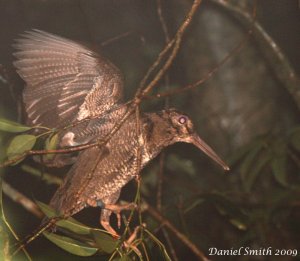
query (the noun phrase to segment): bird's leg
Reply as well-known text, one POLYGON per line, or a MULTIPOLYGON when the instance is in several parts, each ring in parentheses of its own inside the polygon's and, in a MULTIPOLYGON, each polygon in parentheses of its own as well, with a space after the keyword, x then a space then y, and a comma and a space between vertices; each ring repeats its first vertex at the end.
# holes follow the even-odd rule
POLYGON ((102 209, 101 211, 100 222, 104 229, 110 233, 114 238, 120 238, 119 234, 110 226, 110 216, 112 212, 113 211, 111 211, 107 209, 102 209))
POLYGON ((128 210, 132 209, 136 207, 136 203, 130 203, 122 205, 112 204, 104 204, 102 200, 99 200, 95 201, 88 201, 88 204, 92 206, 97 206, 103 209, 101 211, 100 222, 104 229, 111 233, 113 237, 119 238, 119 236, 117 232, 110 226, 110 217, 112 213, 115 213, 117 217, 118 223, 118 228, 120 228, 121 224, 121 217, 120 212, 123 210, 128 210))
MULTIPOLYGON (((100 222, 104 229, 110 233, 113 237, 119 239, 120 235, 111 227, 110 222, 110 217, 112 213, 116 213, 118 220, 118 226, 120 229, 121 221, 121 217, 120 212, 123 210, 129 210, 137 207, 135 203, 130 203, 121 205, 113 204, 105 204, 101 201, 97 201, 96 205, 102 208, 100 219, 100 222)), ((139 226, 135 228, 133 232, 127 240, 123 242, 125 248, 131 248, 137 255, 141 256, 141 254, 137 247, 133 244, 132 244, 134 240, 135 240, 140 229, 140 226, 139 226)))
POLYGON ((116 214, 118 222, 118 228, 122 227, 121 226, 121 217, 120 212, 123 210, 130 210, 136 208, 136 204, 134 203, 130 203, 122 205, 112 204, 105 204, 105 209, 109 210, 116 214))

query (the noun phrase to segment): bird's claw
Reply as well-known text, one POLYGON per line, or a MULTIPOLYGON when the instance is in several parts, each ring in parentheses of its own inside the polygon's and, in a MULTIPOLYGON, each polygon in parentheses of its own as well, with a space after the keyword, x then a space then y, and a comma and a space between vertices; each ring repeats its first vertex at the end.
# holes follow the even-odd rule
POLYGON ((124 210, 132 210, 136 208, 137 208, 137 206, 134 202, 122 205, 105 205, 105 208, 112 211, 117 217, 117 225, 120 230, 121 224, 121 216, 120 212, 124 210))
POLYGON ((142 256, 141 253, 134 243, 133 243, 136 238, 138 233, 141 228, 142 227, 139 226, 135 227, 135 228, 133 232, 126 241, 123 242, 123 246, 128 249, 132 249, 140 258, 142 256))

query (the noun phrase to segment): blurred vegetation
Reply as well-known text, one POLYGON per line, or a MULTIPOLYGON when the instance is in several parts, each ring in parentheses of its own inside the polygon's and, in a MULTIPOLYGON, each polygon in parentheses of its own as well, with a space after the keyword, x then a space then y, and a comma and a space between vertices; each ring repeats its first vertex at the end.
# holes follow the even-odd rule
MULTIPOLYGON (((139 250, 151 260, 199 260, 185 243, 146 208, 147 204, 167 220, 211 260, 300 260, 290 255, 276 256, 209 256, 209 248, 228 249, 241 247, 283 249, 297 249, 300 253, 300 130, 299 119, 300 97, 300 82, 298 77, 300 70, 300 19, 297 1, 275 0, 254 1, 248 0, 230 1, 206 0, 201 5, 184 40, 179 55, 168 72, 167 78, 156 87, 155 93, 182 87, 201 79, 213 68, 252 31, 251 35, 239 52, 234 52, 229 60, 217 69, 216 73, 202 85, 192 90, 169 97, 169 104, 191 115, 200 134, 231 165, 231 172, 225 174, 198 150, 186 144, 178 144, 169 148, 142 171, 141 189, 142 220, 146 225, 140 238, 139 250), (256 22, 252 23, 253 6, 256 2, 256 22)), ((17 125, 13 122, 26 122, 26 117, 22 109, 22 90, 24 83, 19 79, 12 66, 12 41, 25 30, 36 28, 90 44, 110 58, 124 72, 126 99, 130 99, 134 94, 140 81, 165 44, 165 36, 158 15, 156 1, 125 0, 121 1, 94 1, 2 0, 0 4, 0 117, 5 120, 0 121, 0 162, 19 155, 29 149, 41 146, 23 125, 17 125), (107 40, 126 35, 104 45, 107 40)), ((69 231, 67 235, 46 233, 36 239, 26 247, 29 254, 20 251, 12 260, 27 260, 29 255, 33 260, 108 260, 119 244, 98 227, 99 209, 86 209, 71 219, 59 221, 58 226, 69 231)), ((27 157, 15 166, 0 170, 4 182, 35 202, 48 202, 67 169, 46 169, 27 157)), ((17 247, 17 238, 24 238, 35 231, 41 220, 22 207, 19 198, 15 201, 6 189, 1 197, 0 257, 11 261, 10 255, 17 247)), ((161 9, 168 33, 172 37, 182 22, 192 3, 188 0, 178 1, 163 1, 161 9)), ((165 105, 165 99, 150 99, 142 103, 144 111, 163 109, 165 105)), ((122 200, 133 201, 136 195, 136 186, 133 181, 124 188, 121 196, 122 200)), ((117 252, 111 260, 139 260, 138 255, 132 249, 128 252, 117 252)), ((44 213, 49 216, 56 214, 43 203, 38 203, 44 213)), ((131 229, 140 222, 138 213, 134 213, 131 229)), ((49 149, 55 144, 55 135, 46 142, 49 149)))

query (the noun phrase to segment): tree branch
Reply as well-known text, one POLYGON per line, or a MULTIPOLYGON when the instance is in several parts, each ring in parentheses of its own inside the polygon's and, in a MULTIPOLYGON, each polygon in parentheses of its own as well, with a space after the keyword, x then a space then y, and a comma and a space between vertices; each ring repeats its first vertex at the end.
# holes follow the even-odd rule
POLYGON ((144 201, 145 207, 145 211, 147 211, 152 217, 158 221, 167 228, 183 243, 198 257, 202 260, 206 261, 210 261, 209 260, 200 249, 183 234, 179 231, 175 227, 169 220, 164 217, 157 211, 148 204, 145 202, 144 201))
MULTIPOLYGON (((154 65, 158 64, 164 53, 168 51, 172 46, 174 41, 174 46, 172 51, 170 55, 163 66, 158 72, 152 81, 142 90, 143 86, 143 80, 141 83, 140 87, 137 92, 135 97, 138 98, 137 97, 141 96, 142 98, 148 95, 155 86, 161 79, 168 69, 169 69, 177 55, 182 42, 183 37, 186 30, 190 24, 198 8, 202 2, 202 0, 195 0, 185 20, 180 27, 177 32, 173 40, 172 39, 169 43, 161 53, 156 61, 153 66, 154 68, 154 65)), ((152 68, 151 66, 150 70, 150 72, 152 68)))
POLYGON ((4 194, 17 203, 24 207, 24 208, 35 216, 39 218, 42 218, 44 215, 40 210, 36 204, 24 195, 15 189, 7 183, 4 181, 2 181, 2 189, 4 194))

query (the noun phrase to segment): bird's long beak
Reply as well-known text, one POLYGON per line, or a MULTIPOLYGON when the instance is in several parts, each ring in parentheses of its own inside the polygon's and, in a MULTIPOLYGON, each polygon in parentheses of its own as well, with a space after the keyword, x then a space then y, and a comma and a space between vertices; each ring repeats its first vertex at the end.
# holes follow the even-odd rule
POLYGON ((194 135, 190 137, 189 142, 191 143, 201 150, 207 155, 220 165, 222 166, 224 170, 228 171, 230 169, 226 163, 217 155, 211 147, 207 144, 196 134, 194 134, 194 135))

